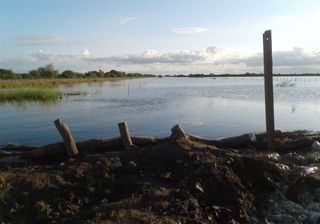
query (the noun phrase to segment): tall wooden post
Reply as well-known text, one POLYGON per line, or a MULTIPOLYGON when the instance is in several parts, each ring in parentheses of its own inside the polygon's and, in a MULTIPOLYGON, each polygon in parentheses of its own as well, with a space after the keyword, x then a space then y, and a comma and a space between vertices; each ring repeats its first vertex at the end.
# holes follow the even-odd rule
POLYGON ((265 105, 266 121, 266 125, 267 139, 268 149, 270 150, 274 149, 274 132, 275 128, 274 121, 274 109, 273 88, 273 73, 272 52, 272 45, 271 30, 268 30, 264 32, 263 36, 263 40, 264 62, 264 77, 265 99, 265 105))

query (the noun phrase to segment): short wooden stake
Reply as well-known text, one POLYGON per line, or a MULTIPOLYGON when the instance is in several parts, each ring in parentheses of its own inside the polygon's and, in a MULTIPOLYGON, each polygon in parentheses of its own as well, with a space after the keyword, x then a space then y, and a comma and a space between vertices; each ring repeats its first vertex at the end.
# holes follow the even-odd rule
POLYGON ((171 136, 172 139, 176 139, 183 138, 188 139, 188 135, 185 132, 180 126, 178 123, 177 125, 173 126, 171 130, 172 133, 171 136))
POLYGON ((132 149, 133 145, 130 135, 129 130, 127 123, 128 122, 120 122, 122 123, 118 123, 118 125, 121 137, 125 150, 129 150, 132 149))
POLYGON ((274 149, 274 134, 275 130, 274 119, 274 109, 273 88, 273 73, 272 52, 272 47, 271 30, 268 30, 264 32, 263 36, 263 40, 264 62, 264 77, 265 99, 265 103, 266 123, 266 127, 267 141, 269 151, 274 149))
POLYGON ((73 138, 70 130, 68 126, 64 123, 62 119, 58 119, 54 121, 55 126, 59 132, 63 139, 66 151, 67 151, 67 153, 70 157, 74 157, 79 153, 76 145, 73 138))

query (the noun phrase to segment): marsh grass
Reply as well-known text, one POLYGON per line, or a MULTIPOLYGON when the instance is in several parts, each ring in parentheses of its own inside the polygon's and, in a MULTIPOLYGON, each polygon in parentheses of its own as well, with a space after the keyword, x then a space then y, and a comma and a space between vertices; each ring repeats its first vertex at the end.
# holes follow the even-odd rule
POLYGON ((284 80, 286 81, 283 81, 279 83, 276 84, 276 87, 283 87, 281 88, 290 87, 294 87, 296 84, 289 80, 284 80))
MULTIPOLYGON (((70 85, 78 83, 92 83, 109 81, 113 81, 131 78, 131 77, 118 77, 112 78, 75 78, 69 79, 65 78, 53 79, 28 79, 6 80, 0 80, 0 103, 7 102, 15 102, 19 103, 35 101, 42 102, 53 102, 59 100, 61 97, 84 96, 88 94, 87 92, 62 92, 56 89, 59 85, 70 85)), ((138 77, 132 77, 133 79, 138 77)))
POLYGON ((112 78, 108 77, 108 78, 104 77, 104 78, 69 78, 43 79, 27 79, 5 80, 1 80, 0 78, 0 88, 16 88, 41 87, 52 88, 58 86, 56 85, 65 84, 70 84, 70 85, 78 83, 90 83, 99 82, 114 81, 128 79, 132 79, 139 78, 141 77, 116 77, 112 78))
POLYGON ((0 102, 16 102, 35 101, 46 102, 50 101, 54 101, 58 100, 61 95, 61 93, 57 90, 56 89, 44 88, 34 87, 32 88, 28 87, 30 88, 26 88, 6 89, 1 89, 0 92, 0 102))

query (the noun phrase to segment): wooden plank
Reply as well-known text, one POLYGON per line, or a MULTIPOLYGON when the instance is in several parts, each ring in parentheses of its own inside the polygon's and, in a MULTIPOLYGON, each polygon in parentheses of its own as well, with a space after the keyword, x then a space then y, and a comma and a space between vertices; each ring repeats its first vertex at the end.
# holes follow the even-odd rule
POLYGON ((267 143, 269 151, 274 149, 274 132, 275 128, 274 121, 274 109, 273 88, 273 72, 272 51, 272 41, 271 30, 268 30, 264 32, 263 36, 263 40, 264 62, 264 77, 265 99, 265 103, 266 125, 267 143))
POLYGON ((125 150, 129 150, 132 149, 133 145, 130 135, 129 130, 127 123, 128 122, 120 122, 122 123, 118 123, 118 125, 121 137, 125 150))
POLYGON ((54 121, 54 123, 61 136, 62 136, 67 153, 70 157, 74 157, 79 153, 77 147, 73 138, 70 130, 68 126, 64 123, 62 119, 58 119, 54 121))

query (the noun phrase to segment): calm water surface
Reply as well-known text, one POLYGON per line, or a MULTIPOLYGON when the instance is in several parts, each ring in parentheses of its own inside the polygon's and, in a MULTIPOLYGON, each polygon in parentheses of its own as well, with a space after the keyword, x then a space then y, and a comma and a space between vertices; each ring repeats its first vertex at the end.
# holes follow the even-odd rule
MULTIPOLYGON (((204 78, 200 79, 192 78, 149 78, 90 84, 78 84, 71 86, 59 86, 62 91, 88 91, 88 96, 75 96, 62 99, 56 103, 49 104, 33 103, 26 103, 21 105, 5 103, 0 105, 0 146, 14 141, 20 144, 40 145, 60 141, 60 137, 52 122, 57 118, 63 118, 70 127, 76 140, 81 140, 99 137, 113 137, 118 136, 117 122, 127 121, 132 135, 149 135, 168 136, 172 126, 178 123, 190 133, 210 138, 217 138, 236 135, 248 132, 259 132, 265 130, 264 105, 264 90, 262 78, 204 78)), ((276 128, 283 130, 295 130, 299 129, 320 130, 320 78, 312 77, 295 77, 280 78, 274 77, 275 113, 276 128), (285 81, 293 85, 277 86, 285 81)))

